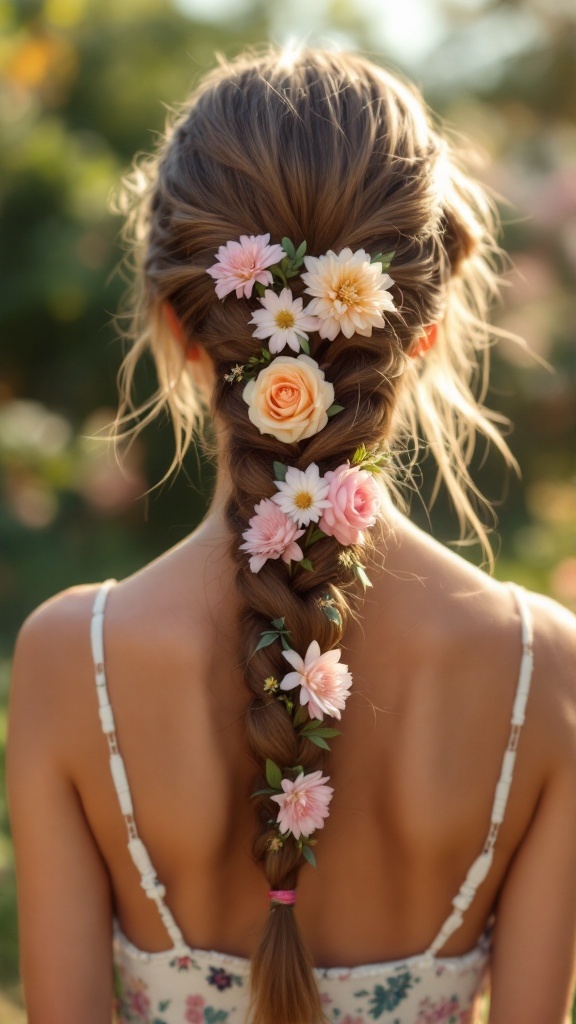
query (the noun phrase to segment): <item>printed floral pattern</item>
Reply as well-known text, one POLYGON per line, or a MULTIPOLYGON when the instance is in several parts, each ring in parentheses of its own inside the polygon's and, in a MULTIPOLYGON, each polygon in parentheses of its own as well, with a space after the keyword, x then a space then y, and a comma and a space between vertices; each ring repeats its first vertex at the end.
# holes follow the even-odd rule
POLYGON ((406 999, 414 985, 419 982, 420 978, 415 978, 410 971, 405 971, 390 979, 386 985, 379 984, 375 985, 372 994, 365 990, 361 990, 355 993, 355 997, 368 997, 368 1013, 376 1020, 380 1018, 384 1012, 394 1010, 406 999))
POLYGON ((465 1020, 467 1015, 466 1011, 462 1012, 460 1002, 457 996, 454 995, 450 998, 441 1000, 433 1003, 429 998, 425 998, 420 1004, 419 1009, 419 1014, 415 1024, 440 1024, 441 1021, 445 1024, 459 1024, 465 1020))
MULTIPOLYGON (((489 940, 485 937, 471 954, 460 958, 422 962, 417 959, 363 969, 323 969, 316 973, 323 1010, 332 1024, 471 1024, 476 996, 480 993, 490 954, 489 940)), ((135 950, 117 930, 115 945, 116 1024, 246 1024, 249 999, 249 974, 247 961, 198 950, 172 955, 147 957, 135 950)))
POLYGON ((206 979, 208 983, 215 986, 219 991, 223 991, 235 985, 241 986, 244 983, 242 977, 227 972, 221 968, 209 966, 209 974, 206 979))

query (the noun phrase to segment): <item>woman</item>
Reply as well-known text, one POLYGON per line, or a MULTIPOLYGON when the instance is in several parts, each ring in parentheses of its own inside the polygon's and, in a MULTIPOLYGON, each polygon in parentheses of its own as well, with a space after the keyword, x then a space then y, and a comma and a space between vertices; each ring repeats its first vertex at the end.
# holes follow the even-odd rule
POLYGON ((167 407, 174 422, 177 465, 207 407, 213 422, 219 476, 209 513, 190 537, 126 580, 73 588, 45 603, 24 624, 17 644, 11 712, 9 783, 20 896, 22 964, 30 1024, 103 1024, 112 1018, 114 964, 120 1021, 282 1024, 471 1021, 488 971, 491 985, 490 1024, 560 1024, 569 1008, 576 928, 576 718, 574 618, 551 601, 495 581, 414 528, 393 502, 395 458, 424 435, 464 527, 485 539, 467 469, 478 430, 510 457, 493 415, 472 395, 471 380, 490 340, 486 309, 495 291, 495 215, 482 189, 458 165, 415 90, 359 57, 308 51, 289 61, 274 52, 217 68, 186 104, 156 155, 138 168, 125 190, 137 267, 130 349, 123 366, 119 437, 128 430, 134 367, 149 348, 157 365, 159 391, 141 412, 147 422, 167 407))

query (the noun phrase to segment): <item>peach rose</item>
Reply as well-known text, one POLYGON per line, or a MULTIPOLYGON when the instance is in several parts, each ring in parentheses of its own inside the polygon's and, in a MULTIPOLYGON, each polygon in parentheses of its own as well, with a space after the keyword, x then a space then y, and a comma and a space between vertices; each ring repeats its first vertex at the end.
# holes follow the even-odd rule
POLYGON ((327 411, 334 401, 334 389, 332 384, 325 381, 323 372, 311 357, 301 353, 298 357, 278 356, 260 372, 255 380, 249 382, 244 389, 243 396, 249 407, 248 413, 251 421, 263 434, 270 434, 283 442, 290 443, 312 436, 324 428, 327 422, 327 411))

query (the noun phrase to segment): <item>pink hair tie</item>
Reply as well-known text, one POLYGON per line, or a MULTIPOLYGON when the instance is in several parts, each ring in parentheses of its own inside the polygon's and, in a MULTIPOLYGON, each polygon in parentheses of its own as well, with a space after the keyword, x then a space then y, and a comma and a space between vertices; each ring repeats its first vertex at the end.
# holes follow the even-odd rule
POLYGON ((272 905, 276 904, 290 906, 296 903, 296 889, 290 890, 270 890, 269 895, 272 905))

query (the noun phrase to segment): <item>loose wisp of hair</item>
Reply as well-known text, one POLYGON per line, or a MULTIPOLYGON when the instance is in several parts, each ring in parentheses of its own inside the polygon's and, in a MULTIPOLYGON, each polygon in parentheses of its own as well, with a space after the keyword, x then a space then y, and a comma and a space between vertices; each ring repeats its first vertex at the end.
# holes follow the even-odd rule
MULTIPOLYGON (((262 54, 244 54, 210 72, 172 118, 154 154, 138 157, 119 194, 133 282, 119 324, 129 346, 119 374, 121 399, 114 432, 118 442, 131 437, 167 410, 174 428, 175 454, 169 472, 178 467, 194 439, 201 436, 206 412, 222 425, 232 492, 225 509, 241 602, 241 662, 250 696, 246 714, 247 734, 262 785, 265 761, 302 766, 306 773, 325 768, 326 752, 295 731, 283 706, 262 685, 285 668, 277 644, 256 650, 261 633, 281 612, 289 625, 293 648, 304 652, 313 639, 326 651, 340 643, 355 602, 355 577, 332 537, 315 544, 314 571, 288 574, 283 562, 269 560, 259 573, 251 572, 239 543, 257 502, 274 494, 271 464, 280 458, 303 470, 313 461, 330 471, 350 459, 358 444, 388 448, 387 486, 398 495, 422 446, 432 454, 458 516, 462 537, 476 535, 489 553, 488 535, 477 508, 482 499, 468 471, 479 434, 495 445, 509 464, 515 463, 500 430, 505 418, 485 408, 489 349, 499 332, 487 322, 489 309, 499 292, 501 257, 496 206, 484 187, 474 180, 412 85, 358 55, 305 50, 288 58, 274 48, 262 54), (253 300, 219 300, 208 272, 219 247, 240 236, 269 234, 273 243, 285 238, 306 242, 311 256, 346 248, 394 254, 391 270, 396 309, 372 335, 321 341, 315 355, 332 384, 343 411, 316 435, 289 445, 259 431, 249 419, 241 388, 224 380, 232 364, 245 364, 260 348, 248 323, 253 300), (216 384, 207 402, 207 384, 167 326, 163 312, 165 302, 172 305, 189 339, 203 347, 213 362, 216 384), (153 356, 158 382, 156 392, 140 405, 134 395, 135 372, 143 356, 153 356), (415 345, 429 324, 439 324, 436 343, 425 358, 412 358, 415 345), (327 596, 340 613, 340 623, 327 619, 318 602, 327 596)), ((293 907, 273 906, 251 968, 253 1024, 318 1024, 324 1019, 308 953, 300 935, 293 907)), ((258 822, 252 849, 272 889, 294 889, 303 858, 295 842, 271 847, 273 802, 264 793, 255 799, 258 822)))

